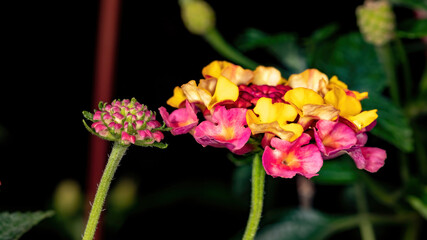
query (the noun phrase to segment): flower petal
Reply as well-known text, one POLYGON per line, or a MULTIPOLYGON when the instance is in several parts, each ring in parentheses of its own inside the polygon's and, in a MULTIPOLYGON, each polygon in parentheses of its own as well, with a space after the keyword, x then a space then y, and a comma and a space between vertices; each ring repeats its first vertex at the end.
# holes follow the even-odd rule
POLYGON ((211 109, 218 103, 226 101, 233 101, 233 102, 237 100, 239 95, 239 88, 232 82, 228 79, 222 76, 219 76, 217 82, 214 95, 213 96, 208 106, 208 109, 211 109))
POLYGON ((303 106, 308 104, 321 105, 324 103, 323 98, 316 92, 311 89, 300 87, 299 88, 295 88, 286 92, 284 99, 287 103, 288 102, 293 105, 300 110, 301 110, 303 106))
POLYGON ((293 74, 289 77, 288 81, 288 85, 295 89, 301 87, 310 89, 316 92, 320 92, 324 91, 321 89, 326 88, 328 81, 328 77, 323 73, 316 69, 308 69, 298 74, 293 74))
POLYGON ((339 113, 339 110, 335 109, 332 105, 323 105, 307 104, 302 106, 302 114, 304 117, 308 117, 317 119, 328 120, 334 120, 338 117, 339 113))
POLYGON ((363 147, 359 148, 355 148, 347 153, 352 157, 355 162, 356 166, 360 169, 364 169, 372 173, 377 172, 384 164, 387 157, 386 151, 382 149, 373 147, 363 147))
POLYGON ((374 110, 364 111, 354 116, 349 116, 346 118, 350 121, 360 130, 368 126, 372 123, 378 118, 377 111, 375 108, 374 110))
POLYGON ((333 105, 336 109, 340 110, 340 116, 347 117, 356 115, 360 113, 362 109, 362 107, 359 101, 355 98, 346 94, 344 90, 338 87, 334 87, 333 89, 326 94, 324 98, 325 102, 325 103, 333 105))
POLYGON ((322 166, 323 162, 321 155, 315 144, 304 145, 310 141, 311 137, 307 134, 303 134, 299 139, 294 142, 293 143, 276 138, 271 139, 271 146, 276 149, 273 149, 267 146, 262 157, 263 161, 263 165, 266 173, 274 177, 291 178, 298 174, 302 175, 308 178, 315 176, 322 166))
POLYGON ((255 70, 254 73, 252 84, 259 85, 277 86, 277 85, 281 84, 285 81, 284 80, 281 75, 280 71, 273 67, 258 66, 255 70))
POLYGON ((285 124, 288 122, 294 121, 298 114, 294 108, 288 104, 278 102, 273 104, 271 98, 262 97, 258 101, 253 111, 258 114, 260 119, 261 123, 270 123, 276 121, 280 124, 285 124))
POLYGON ((193 129, 198 123, 198 120, 194 106, 189 101, 185 101, 187 107, 178 109, 173 111, 170 115, 164 107, 159 107, 159 112, 164 121, 167 126, 172 128, 171 133, 174 135, 178 135, 187 133, 193 129))
POLYGON ((181 88, 177 86, 177 87, 174 88, 173 92, 173 96, 167 100, 167 104, 175 108, 179 108, 182 102, 183 103, 185 101, 186 97, 183 92, 181 88))
POLYGON ((197 126, 194 133, 194 137, 198 143, 204 146, 225 147, 232 151, 240 149, 247 143, 251 135, 251 130, 245 127, 246 123, 246 109, 236 108, 228 110, 223 106, 221 106, 216 108, 212 116, 212 121, 204 121, 197 126))
POLYGON ((233 65, 232 63, 225 61, 219 61, 215 60, 217 61, 213 61, 202 69, 202 75, 206 78, 218 78, 223 70, 225 68, 228 66, 233 65))
POLYGON ((324 120, 320 120, 316 123, 316 127, 314 130, 314 134, 317 145, 322 153, 328 156, 342 150, 349 149, 357 143, 357 138, 355 132, 349 127, 343 123, 324 120))

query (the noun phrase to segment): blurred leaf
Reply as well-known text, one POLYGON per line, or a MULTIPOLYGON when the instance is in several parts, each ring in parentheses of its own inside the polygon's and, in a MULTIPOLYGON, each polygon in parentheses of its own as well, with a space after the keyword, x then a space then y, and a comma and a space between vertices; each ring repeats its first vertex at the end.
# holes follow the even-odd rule
POLYGON ((427 10, 427 1, 423 0, 390 0, 391 3, 401 5, 411 8, 418 9, 422 9, 427 10))
POLYGON ((396 106, 388 99, 378 94, 373 94, 369 93, 369 98, 362 101, 363 108, 368 110, 373 109, 378 109, 378 115, 377 124, 371 132, 373 134, 392 144, 401 150, 407 152, 413 151, 414 147, 413 133, 408 120, 401 108, 396 106))
POLYGON ((253 159, 255 154, 253 154, 237 155, 232 153, 228 153, 227 156, 228 159, 238 166, 247 165, 251 163, 252 163, 253 159))
POLYGON ((397 35, 402 38, 411 38, 411 39, 424 37, 427 36, 427 19, 421 19, 417 20, 413 19, 415 20, 409 20, 403 23, 400 30, 397 31, 397 35))
POLYGON ((53 211, 47 211, 45 212, 39 211, 35 212, 30 212, 24 213, 18 212, 10 213, 6 212, 0 213, 0 239, 6 239, 10 240, 15 239, 19 239, 22 235, 28 231, 34 226, 44 219, 50 217, 54 215, 53 211))
POLYGON ((319 233, 324 231, 333 219, 320 212, 314 210, 296 209, 292 209, 294 210, 287 211, 284 215, 278 222, 264 226, 259 232, 255 240, 305 240, 314 238, 319 233))
POLYGON ((356 169, 354 161, 346 154, 337 158, 329 160, 325 160, 323 165, 319 173, 319 175, 312 178, 313 182, 322 184, 326 184, 341 185, 350 184, 355 182, 357 178, 356 169))
POLYGON ((318 47, 315 52, 316 56, 313 62, 313 66, 324 72, 329 76, 336 75, 339 79, 347 84, 350 89, 360 91, 368 91, 370 94, 374 92, 379 93, 386 87, 387 81, 385 74, 378 60, 374 47, 366 43, 363 39, 360 33, 349 33, 351 34, 344 35, 334 41, 329 41, 318 47))
POLYGON ((406 200, 411 206, 414 209, 418 212, 426 219, 427 219, 427 185, 424 184, 421 180, 421 179, 414 177, 412 177, 408 182, 405 187, 405 192, 406 200))
POLYGON ((331 37, 338 29, 338 25, 334 23, 332 24, 330 24, 318 29, 312 33, 311 37, 310 35, 309 42, 313 43, 317 43, 322 42, 327 39, 331 37))
POLYGON ((252 166, 248 164, 241 166, 235 168, 233 175, 232 182, 232 192, 238 196, 242 196, 245 194, 250 192, 250 186, 251 186, 250 182, 251 180, 252 166))
POLYGON ((424 216, 422 217, 427 220, 427 203, 421 200, 421 199, 414 196, 409 196, 406 198, 410 205, 422 215, 420 216, 424 216))
POLYGON ((255 29, 248 29, 240 38, 237 44, 241 50, 246 51, 253 50, 257 48, 264 48, 271 54, 279 60, 281 64, 282 64, 292 72, 301 72, 307 68, 307 64, 306 57, 302 49, 298 46, 297 42, 297 38, 294 34, 288 33, 282 33, 275 35, 269 35, 259 30, 255 29))

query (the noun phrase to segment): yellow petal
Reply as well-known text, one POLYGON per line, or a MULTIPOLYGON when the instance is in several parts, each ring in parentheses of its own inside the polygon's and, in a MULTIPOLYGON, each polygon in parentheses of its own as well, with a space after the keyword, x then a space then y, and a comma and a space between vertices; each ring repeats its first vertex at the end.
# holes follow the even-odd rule
POLYGON ((280 71, 273 67, 258 66, 255 70, 254 72, 254 76, 252 82, 252 83, 256 85, 263 85, 276 86, 280 84, 283 84, 284 80, 281 75, 280 71))
POLYGON ((248 85, 251 81, 253 77, 253 73, 252 71, 247 69, 243 69, 240 65, 231 64, 227 66, 222 70, 221 75, 233 82, 234 84, 239 85, 243 84, 248 85))
POLYGON ((364 111, 354 116, 350 116, 346 118, 349 120, 360 130, 365 127, 369 126, 372 122, 376 120, 378 116, 377 114, 377 110, 375 108, 374 110, 364 111))
POLYGON ((304 105, 311 104, 320 105, 324 103, 323 98, 317 93, 314 90, 306 88, 298 87, 300 88, 295 88, 287 92, 284 97, 285 101, 286 101, 292 104, 300 110, 301 110, 304 105))
POLYGON ((307 104, 302 107, 302 112, 304 117, 309 117, 317 119, 328 120, 334 120, 338 117, 339 113, 339 110, 335 109, 332 105, 321 105, 307 104))
POLYGON ((232 64, 232 63, 225 61, 214 61, 209 64, 202 69, 202 75, 206 78, 218 78, 221 74, 222 70, 226 67, 232 64))
POLYGON ((356 99, 360 101, 361 100, 368 98, 368 92, 363 92, 361 93, 357 91, 352 91, 356 98, 356 99))
POLYGON ((292 137, 294 133, 290 131, 285 131, 280 125, 277 121, 276 121, 269 123, 261 123, 259 119, 255 113, 251 110, 248 110, 246 116, 246 120, 249 128, 251 129, 252 135, 254 135, 262 133, 272 133, 282 139, 285 140, 289 141, 292 137))
POLYGON ((182 102, 186 100, 186 98, 181 88, 177 86, 176 86, 173 91, 173 96, 167 100, 167 104, 173 107, 178 108, 182 102))
POLYGON ((181 88, 184 94, 188 100, 189 101, 193 103, 199 103, 205 105, 203 106, 208 106, 208 105, 211 101, 212 97, 210 93, 206 90, 201 88, 198 88, 195 81, 193 80, 192 80, 187 83, 182 85, 181 88))
POLYGON ((261 122, 264 123, 270 123, 276 121, 280 124, 285 124, 289 121, 294 121, 298 114, 294 108, 288 104, 282 103, 272 103, 272 99, 263 97, 258 100, 256 105, 253 111, 258 114, 261 122))
POLYGON ((360 113, 362 109, 360 102, 355 98, 347 95, 344 90, 338 87, 334 87, 333 89, 326 94, 324 98, 325 102, 325 103, 330 104, 340 111, 340 116, 346 117, 348 116, 352 116, 356 115, 360 113))
POLYGON ((292 132, 293 134, 291 138, 287 141, 291 141, 291 142, 295 140, 301 136, 304 130, 302 126, 300 124, 294 123, 289 123, 291 124, 281 125, 279 126, 284 130, 288 132, 292 132))
POLYGON ((210 78, 206 79, 201 79, 199 82, 198 87, 201 88, 205 89, 211 93, 211 96, 214 93, 217 81, 217 79, 215 78, 210 78))
POLYGON ((236 101, 239 95, 239 90, 237 86, 232 82, 226 78, 222 76, 219 76, 217 82, 214 95, 213 95, 211 100, 208 106, 208 109, 212 109, 217 103, 225 101, 236 101))
POLYGON ((298 74, 292 74, 288 79, 288 85, 294 88, 302 87, 311 89, 315 91, 315 92, 319 92, 320 88, 321 85, 327 85, 328 81, 328 76, 316 69, 308 69, 303 72, 298 74), (326 84, 320 84, 323 80, 326 84))
POLYGON ((344 89, 348 89, 348 86, 343 82, 338 79, 337 76, 333 76, 329 81, 330 89, 334 88, 333 87, 332 85, 340 87, 344 89))

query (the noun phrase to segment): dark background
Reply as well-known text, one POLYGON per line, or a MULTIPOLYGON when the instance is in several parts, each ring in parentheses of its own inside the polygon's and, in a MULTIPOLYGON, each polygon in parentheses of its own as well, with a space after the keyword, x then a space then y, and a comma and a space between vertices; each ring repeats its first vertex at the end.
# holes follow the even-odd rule
MULTIPOLYGON (((2 104, 0 122, 0 165, 0 211, 29 211, 50 209, 53 191, 60 181, 66 179, 75 179, 85 190, 87 167, 89 134, 81 123, 83 109, 91 111, 92 89, 99 1, 55 1, 49 2, 27 1, 7 6, 2 10, 7 12, 3 36, 5 40, 3 56, 4 60, 1 93, 2 104)), ((167 150, 131 147, 119 167, 115 179, 130 175, 139 182, 139 198, 153 195, 157 192, 183 188, 191 191, 186 196, 153 208, 134 212, 120 231, 121 238, 109 234, 109 239, 129 239, 132 235, 149 236, 156 233, 154 240, 183 236, 187 239, 220 239, 237 234, 245 227, 249 205, 248 192, 227 198, 212 197, 206 188, 232 195, 232 179, 235 165, 226 158, 227 150, 200 147, 189 135, 173 137, 166 133, 167 150)), ((201 69, 212 61, 224 59, 200 37, 190 34, 181 21, 178 1, 122 1, 114 98, 136 98, 153 110, 166 105, 166 101, 172 94, 173 88, 190 80, 201 78, 201 69)), ((247 28, 258 28, 268 33, 295 32, 300 36, 307 37, 315 30, 330 23, 339 23, 342 32, 357 30, 354 8, 364 1, 239 1, 208 1, 216 11, 217 28, 229 42, 234 43, 239 35, 247 28)), ((267 187, 283 190, 276 196, 266 195, 266 211, 275 207, 291 207, 297 205, 295 180, 274 179, 267 176, 267 187)), ((319 205, 326 202, 332 212, 341 199, 328 199, 327 194, 331 191, 337 191, 340 187, 322 187, 317 192, 319 205)), ((46 232, 36 228, 26 235, 29 240, 32 233, 44 239, 59 239, 55 232, 46 232)), ((261 53, 255 52, 250 56, 260 63, 268 65, 272 60, 261 53)), ((47 223, 41 229, 50 229, 47 223)))

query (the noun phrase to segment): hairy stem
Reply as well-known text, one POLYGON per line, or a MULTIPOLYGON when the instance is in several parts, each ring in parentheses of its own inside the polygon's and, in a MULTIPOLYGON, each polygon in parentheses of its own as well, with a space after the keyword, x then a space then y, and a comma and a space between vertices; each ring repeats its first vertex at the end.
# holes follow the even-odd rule
POLYGON ((110 156, 98 187, 92 207, 86 227, 83 238, 83 240, 92 240, 94 236, 96 229, 103 207, 110 185, 115 172, 118 166, 128 147, 115 142, 110 156))
POLYGON ((261 216, 263 204, 264 185, 265 177, 265 172, 263 168, 260 156, 256 154, 253 160, 252 177, 252 185, 251 206, 250 213, 245 232, 243 236, 243 240, 250 240, 254 239, 257 231, 261 216))

